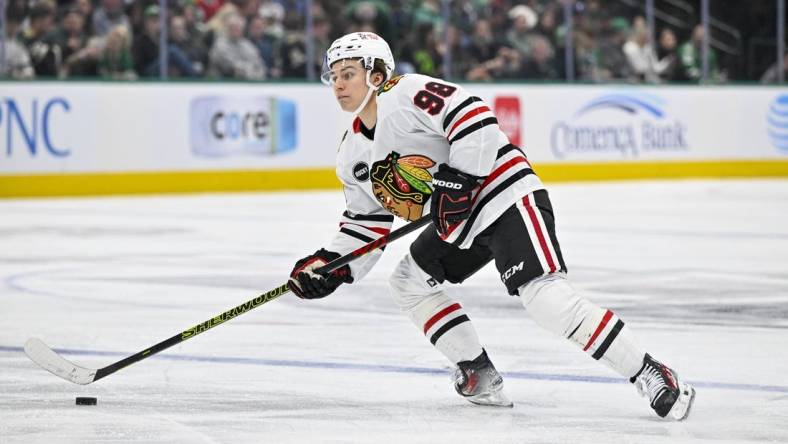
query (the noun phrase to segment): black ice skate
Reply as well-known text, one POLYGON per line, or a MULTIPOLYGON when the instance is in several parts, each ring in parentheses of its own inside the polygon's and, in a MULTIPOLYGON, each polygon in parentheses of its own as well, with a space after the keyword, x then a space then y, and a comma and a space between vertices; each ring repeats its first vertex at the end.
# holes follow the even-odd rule
POLYGON ((679 380, 678 376, 673 370, 646 354, 643 361, 643 366, 636 375, 629 379, 634 382, 641 396, 648 395, 651 406, 660 417, 681 421, 688 416, 695 396, 695 391, 692 386, 679 380))
POLYGON ((509 400, 503 392, 503 382, 502 378, 489 359, 484 349, 482 354, 472 361, 463 361, 459 363, 454 375, 455 383, 455 388, 458 393, 472 403, 480 405, 507 407, 513 407, 513 403, 509 400))

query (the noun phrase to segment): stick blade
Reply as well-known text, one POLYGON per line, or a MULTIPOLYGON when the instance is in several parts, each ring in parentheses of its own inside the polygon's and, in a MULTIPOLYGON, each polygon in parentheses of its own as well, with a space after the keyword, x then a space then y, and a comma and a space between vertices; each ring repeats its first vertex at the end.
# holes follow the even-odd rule
POLYGON ((24 350, 28 357, 39 366, 57 376, 76 384, 85 385, 92 383, 94 381, 97 370, 84 368, 73 363, 60 356, 49 347, 42 340, 35 338, 31 338, 25 343, 24 350))

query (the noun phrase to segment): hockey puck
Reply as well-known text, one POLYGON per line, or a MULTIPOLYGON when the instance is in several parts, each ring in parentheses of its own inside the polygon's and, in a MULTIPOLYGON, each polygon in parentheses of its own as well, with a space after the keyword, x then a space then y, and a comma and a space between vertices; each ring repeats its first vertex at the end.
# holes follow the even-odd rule
POLYGON ((96 405, 97 403, 97 398, 93 397, 77 397, 76 400, 76 405, 96 405))

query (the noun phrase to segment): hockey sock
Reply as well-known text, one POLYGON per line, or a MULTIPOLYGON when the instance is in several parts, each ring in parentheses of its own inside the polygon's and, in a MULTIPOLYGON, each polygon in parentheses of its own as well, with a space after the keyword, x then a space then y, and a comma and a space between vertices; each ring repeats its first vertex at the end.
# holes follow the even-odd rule
POLYGON ((436 285, 430 275, 423 271, 408 254, 400 262, 390 277, 390 284, 394 300, 432 344, 454 364, 475 359, 483 352, 475 330, 466 313, 460 304, 450 299, 442 289, 440 285, 436 285))
POLYGON ((632 377, 641 367, 645 353, 637 343, 629 329, 612 311, 601 308, 588 300, 578 296, 563 274, 555 273, 535 280, 520 288, 519 292, 524 306, 535 321, 544 328, 568 339, 579 346, 594 359, 600 360, 618 373, 627 378, 632 377))
POLYGON ((461 305, 441 292, 426 298, 414 307, 408 311, 408 315, 416 326, 420 329, 433 345, 453 363, 472 360, 480 355, 482 351, 478 336, 470 320, 461 305))

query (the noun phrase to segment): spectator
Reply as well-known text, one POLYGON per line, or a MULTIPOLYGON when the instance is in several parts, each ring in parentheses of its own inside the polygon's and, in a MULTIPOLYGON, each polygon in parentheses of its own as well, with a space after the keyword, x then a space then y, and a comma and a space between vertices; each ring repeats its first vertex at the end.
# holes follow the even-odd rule
POLYGON ((281 75, 281 65, 276 56, 279 51, 280 42, 274 35, 267 32, 266 20, 260 16, 255 16, 249 23, 247 35, 249 39, 256 47, 266 69, 266 78, 279 78, 281 75))
POLYGON ((259 9, 259 15, 265 20, 266 28, 266 33, 270 35, 278 41, 281 42, 284 36, 284 27, 283 23, 285 15, 284 7, 279 3, 273 0, 264 0, 259 9))
POLYGON ((207 62, 208 51, 200 37, 192 37, 188 28, 188 22, 184 16, 176 15, 170 19, 169 39, 170 37, 169 53, 172 58, 171 68, 175 68, 175 76, 198 76, 204 74, 207 62))
POLYGON ((207 50, 205 42, 208 31, 202 11, 193 2, 185 2, 181 8, 180 15, 183 19, 187 35, 192 45, 201 47, 207 54, 207 50))
MULTIPOLYGON (((678 50, 679 60, 678 79, 682 80, 697 81, 701 80, 703 63, 702 56, 702 43, 704 39, 705 33, 703 25, 699 24, 693 30, 690 40, 681 45, 678 50)), ((708 59, 709 79, 713 79, 717 78, 717 56, 715 51, 710 46, 708 49, 708 59)))
POLYGON ((670 82, 676 79, 676 73, 678 65, 677 40, 676 36, 672 29, 668 28, 662 28, 658 41, 657 56, 662 69, 660 76, 662 80, 670 82))
POLYGON ((197 0, 196 6, 202 11, 203 16, 205 20, 210 20, 219 10, 223 5, 225 0, 197 0))
MULTIPOLYGON (((604 82, 614 80, 630 80, 632 77, 632 72, 628 61, 622 49, 627 40, 629 29, 629 24, 624 18, 618 18, 611 21, 611 26, 604 29, 601 34, 595 49, 596 55, 596 65, 591 77, 595 82, 604 82)), ((593 50, 594 41, 587 35, 588 39, 585 45, 593 50)))
POLYGON ((307 56, 306 51, 305 34, 300 19, 292 14, 287 14, 284 21, 284 31, 279 57, 282 62, 282 76, 286 78, 306 78, 307 75, 306 70, 307 56))
MULTIPOLYGON (((779 83, 779 75, 778 62, 775 62, 771 67, 766 70, 760 79, 760 82, 766 84, 772 84, 779 83)), ((784 54, 783 67, 783 79, 788 81, 788 53, 784 54)))
POLYGON ((547 43, 549 43, 551 52, 555 53, 555 42, 558 30, 558 26, 556 18, 556 9, 553 7, 548 7, 539 17, 539 21, 537 31, 547 39, 547 43))
MULTIPOLYGON (((606 53, 605 39, 603 34, 596 43, 584 30, 579 29, 574 33, 573 44, 573 50, 575 74, 575 78, 581 81, 590 82, 597 82, 603 74, 609 74, 599 65, 603 61, 606 53)), ((559 49, 561 56, 556 58, 556 63, 559 73, 559 77, 565 77, 567 73, 566 68, 564 36, 561 36, 559 49)), ((620 49, 607 44, 607 48, 620 49)), ((562 27, 561 32, 564 31, 562 27)))
POLYGON ((93 8, 93 4, 91 0, 73 0, 72 8, 77 10, 82 15, 83 19, 83 28, 82 30, 85 36, 90 36, 94 35, 92 20, 94 10, 93 8))
POLYGON ((247 24, 252 17, 259 15, 259 11, 261 4, 261 0, 229 0, 235 4, 238 9, 239 14, 244 18, 247 24))
POLYGON ((522 70, 524 79, 541 80, 552 80, 558 77, 555 65, 554 54, 553 49, 549 41, 546 37, 540 36, 532 40, 530 55, 525 60, 522 70))
POLYGON ((101 0, 101 6, 94 10, 92 20, 92 27, 94 35, 101 37, 105 36, 109 31, 117 26, 122 25, 128 30, 131 29, 131 24, 123 9, 123 0, 101 0))
MULTIPOLYGON (((449 76, 444 77, 457 78, 464 78, 467 72, 473 64, 471 57, 461 42, 461 35, 459 30, 454 26, 449 26, 447 29, 451 63, 449 76)), ((443 62, 447 48, 447 44, 442 40, 437 46, 440 65, 439 73, 443 73, 444 64, 443 62)))
POLYGON ((160 31, 159 8, 155 5, 151 5, 144 9, 142 25, 140 32, 134 36, 132 50, 135 72, 142 77, 155 77, 159 75, 159 39, 160 31))
POLYGON ((67 10, 63 16, 60 24, 52 34, 51 38, 52 42, 60 48, 61 55, 63 62, 60 67, 61 71, 65 69, 65 65, 72 56, 86 46, 88 37, 84 32, 84 17, 78 9, 72 7, 67 10))
MULTIPOLYGON (((140 77, 155 77, 160 75, 160 26, 159 7, 155 5, 149 5, 144 12, 142 32, 135 37, 132 48, 135 70, 140 77)), ((199 73, 198 68, 185 52, 177 45, 168 44, 166 49, 168 58, 168 74, 178 77, 196 77, 199 73)))
POLYGON ((656 53, 653 48, 649 43, 649 39, 648 30, 645 25, 635 26, 630 37, 622 47, 623 52, 627 59, 630 68, 635 78, 639 81, 645 81, 653 84, 659 80, 659 76, 666 67, 658 62, 656 53))
POLYGON ((0 78, 5 77, 21 80, 30 79, 34 78, 35 74, 27 48, 15 39, 19 31, 24 15, 24 11, 17 11, 9 7, 4 13, 6 14, 5 27, 5 37, 0 44, 4 44, 4 58, 3 63, 0 63, 0 78))
POLYGON ((233 15, 241 15, 235 5, 231 3, 226 3, 213 15, 211 19, 207 21, 206 26, 207 32, 211 35, 208 39, 212 42, 220 35, 226 35, 227 31, 227 25, 229 17, 233 15))
POLYGON ((522 56, 528 56, 533 38, 537 35, 534 29, 538 22, 538 17, 532 8, 522 5, 517 5, 508 12, 508 16, 512 21, 512 25, 506 36, 508 45, 520 52, 522 56))
POLYGON ((605 8, 603 8, 600 0, 588 0, 585 5, 585 9, 578 15, 577 20, 576 28, 583 31, 592 38, 595 39, 606 32, 609 27, 608 25, 610 17, 609 5, 605 8))
POLYGON ((243 36, 245 24, 245 20, 240 14, 233 14, 226 17, 226 33, 218 35, 209 55, 209 73, 214 76, 229 78, 252 80, 264 80, 266 75, 262 60, 254 45, 243 36))
POLYGON ((304 78, 307 74, 307 64, 311 62, 315 74, 319 76, 322 69, 323 55, 331 42, 330 37, 331 29, 329 20, 323 16, 322 13, 316 16, 313 21, 314 53, 314 59, 310 61, 307 59, 305 35, 299 18, 291 15, 287 18, 285 24, 290 31, 285 33, 280 49, 282 68, 282 76, 289 78, 304 78))
POLYGON ((427 75, 439 75, 438 70, 438 65, 441 60, 437 47, 437 43, 434 26, 430 23, 425 22, 418 25, 417 29, 407 39, 401 50, 401 60, 412 67, 416 72, 427 75))
POLYGON ((501 45, 496 40, 493 34, 489 21, 481 19, 474 24, 473 31, 467 49, 466 49, 471 58, 472 65, 479 65, 495 57, 501 45))
POLYGON ((348 3, 345 8, 344 15, 353 25, 354 29, 375 29, 373 31, 388 41, 392 37, 391 8, 386 2, 379 0, 355 0, 348 3))
POLYGON ((130 46, 131 35, 129 29, 123 25, 118 25, 110 30, 106 35, 105 41, 101 56, 99 61, 98 68, 99 75, 103 78, 117 80, 132 80, 136 79, 136 75, 133 69, 133 63, 130 46))
POLYGON ((37 77, 57 77, 62 58, 60 47, 54 42, 50 33, 55 29, 55 9, 54 4, 48 1, 41 1, 33 5, 30 11, 28 27, 23 31, 20 39, 26 48, 30 56, 35 73, 37 77))
POLYGON ((423 25, 431 25, 433 29, 440 29, 444 21, 441 12, 439 0, 426 0, 421 2, 417 2, 418 6, 412 11, 412 24, 414 30, 427 28, 422 28, 423 25))
POLYGON ((515 49, 504 46, 500 48, 496 57, 468 71, 466 78, 473 81, 489 81, 511 79, 521 79, 525 77, 523 58, 522 53, 515 49))
POLYGON ((313 20, 313 32, 312 36, 314 40, 314 58, 312 62, 318 77, 320 74, 322 67, 324 56, 330 45, 334 41, 331 37, 332 27, 331 23, 321 10, 320 14, 316 14, 313 20))

